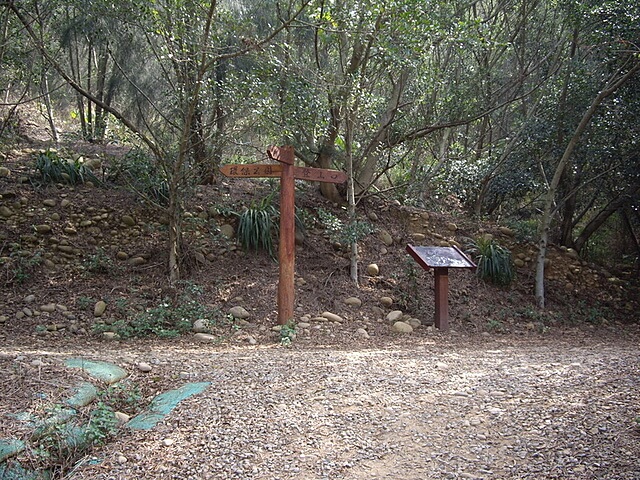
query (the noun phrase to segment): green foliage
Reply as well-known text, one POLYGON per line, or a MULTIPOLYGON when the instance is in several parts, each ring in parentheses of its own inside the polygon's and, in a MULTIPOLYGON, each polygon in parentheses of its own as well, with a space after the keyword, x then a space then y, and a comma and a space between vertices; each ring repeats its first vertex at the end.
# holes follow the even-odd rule
POLYGON ((96 274, 107 274, 112 273, 116 267, 116 265, 112 259, 103 248, 97 248, 94 254, 90 255, 84 263, 85 271, 96 274))
POLYGON ((192 322, 198 319, 207 319, 210 324, 215 324, 214 320, 221 316, 219 312, 201 303, 198 298, 202 294, 202 290, 199 286, 189 283, 185 283, 180 294, 173 300, 166 298, 157 306, 148 308, 141 312, 135 312, 131 318, 117 320, 112 325, 98 324, 94 325, 94 332, 99 333, 110 331, 117 333, 119 337, 124 339, 154 336, 161 338, 173 338, 190 331, 192 327, 192 322))
POLYGON ((148 201, 164 206, 168 205, 169 199, 168 183, 166 178, 150 156, 143 149, 131 149, 120 161, 113 164, 109 175, 108 180, 117 183, 121 183, 141 196, 148 201))
POLYGON ((98 396, 103 404, 109 405, 114 411, 118 411, 126 413, 135 413, 140 410, 142 399, 142 395, 137 385, 126 378, 114 384, 99 392, 98 396))
POLYGON ((237 236, 241 244, 245 250, 252 250, 264 249, 272 256, 274 255, 272 234, 275 229, 277 232, 277 225, 278 211, 272 204, 274 191, 257 204, 253 203, 239 215, 239 220, 237 236))
POLYGON ((74 463, 92 447, 103 445, 114 435, 117 429, 117 420, 112 407, 102 402, 98 402, 94 409, 90 413, 87 423, 82 426, 82 417, 68 414, 62 406, 55 405, 47 409, 43 424, 32 439, 31 450, 34 456, 35 463, 56 472, 62 473, 72 467, 74 463))
POLYGON ((493 238, 485 237, 481 237, 473 244, 469 246, 469 252, 475 259, 477 266, 477 274, 481 279, 500 286, 507 286, 515 279, 515 270, 512 263, 511 252, 506 248, 499 245, 493 238))
POLYGON ((285 324, 281 326, 280 332, 280 341, 281 345, 288 346, 295 340, 296 336, 296 326, 294 321, 290 320, 285 324))
POLYGON ((354 220, 346 224, 331 212, 322 208, 318 208, 317 211, 320 222, 328 234, 331 241, 344 245, 349 245, 363 239, 368 235, 374 232, 375 228, 368 222, 359 220, 354 220))
POLYGON ((487 323, 487 331, 497 333, 502 333, 506 331, 504 323, 502 321, 494 319, 490 319, 487 323))
POLYGON ((397 303, 401 306, 403 310, 412 311, 418 311, 421 306, 421 299, 422 297, 418 280, 418 270, 416 267, 416 262, 412 259, 408 257, 404 259, 403 271, 394 274, 394 282, 396 286, 394 296, 397 300, 397 303))
POLYGON ((113 407, 101 401, 97 403, 96 408, 91 412, 89 422, 86 428, 86 440, 93 445, 103 445, 116 433, 117 421, 113 407))
POLYGON ((35 159, 35 168, 39 175, 42 182, 46 184, 53 183, 67 183, 73 185, 81 184, 89 180, 95 184, 100 183, 91 170, 84 165, 78 160, 68 160, 60 157, 57 151, 53 150, 38 153, 35 159))
POLYGON ((514 220, 506 224, 514 233, 516 239, 520 242, 534 242, 537 240, 538 230, 538 220, 534 219, 528 220, 514 220))
POLYGON ((43 261, 41 250, 25 255, 22 251, 18 251, 11 254, 8 260, 1 264, 4 278, 4 284, 9 285, 14 284, 21 285, 25 284, 33 275, 37 267, 41 265, 43 261))
POLYGON ((76 302, 77 306, 81 309, 86 309, 90 306, 95 304, 98 301, 93 298, 82 295, 77 298, 76 302))

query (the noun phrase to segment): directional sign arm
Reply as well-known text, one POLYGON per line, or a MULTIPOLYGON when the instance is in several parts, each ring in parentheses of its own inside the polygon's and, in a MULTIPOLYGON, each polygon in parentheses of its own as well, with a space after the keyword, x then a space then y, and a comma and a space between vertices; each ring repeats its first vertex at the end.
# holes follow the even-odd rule
POLYGON ((282 165, 278 164, 229 164, 219 167, 222 174, 228 177, 252 178, 267 177, 280 177, 282 170, 282 165))

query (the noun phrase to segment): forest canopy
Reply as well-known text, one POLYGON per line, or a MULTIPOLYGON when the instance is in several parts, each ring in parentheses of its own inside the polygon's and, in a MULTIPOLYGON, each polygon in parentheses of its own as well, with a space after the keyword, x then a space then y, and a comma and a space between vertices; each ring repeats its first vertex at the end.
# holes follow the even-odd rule
MULTIPOLYGON (((299 162, 314 167, 345 169, 349 175, 355 199, 388 194, 410 205, 437 208, 444 198, 453 197, 467 214, 501 220, 540 247, 539 269, 543 269, 544 252, 549 241, 561 244, 597 261, 615 252, 618 257, 636 262, 640 251, 640 118, 640 5, 635 2, 556 0, 232 0, 213 2, 193 0, 129 0, 114 2, 95 0, 0 0, 0 85, 2 142, 8 142, 21 105, 36 104, 46 117, 52 142, 60 142, 60 125, 72 125, 76 136, 88 141, 128 143, 142 148, 166 184, 166 209, 171 220, 172 276, 179 276, 181 205, 193 184, 215 182, 220 163, 252 161, 271 144, 293 144, 299 162)), ((345 192, 325 183, 322 194, 336 202, 345 201, 345 192)))

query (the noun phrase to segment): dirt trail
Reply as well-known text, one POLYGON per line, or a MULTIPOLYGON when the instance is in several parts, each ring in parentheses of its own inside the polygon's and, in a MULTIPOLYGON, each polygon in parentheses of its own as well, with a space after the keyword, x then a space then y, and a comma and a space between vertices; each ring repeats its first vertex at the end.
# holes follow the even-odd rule
MULTIPOLYGON (((637 338, 611 340, 582 335, 568 338, 473 337, 453 339, 427 338, 393 341, 381 348, 301 347, 260 346, 241 348, 206 347, 182 342, 149 349, 149 342, 105 346, 90 356, 127 366, 143 360, 155 365, 151 374, 178 386, 187 381, 209 381, 213 384, 203 393, 184 401, 162 422, 150 431, 125 431, 111 444, 92 453, 98 464, 88 458, 67 477, 74 480, 99 479, 374 479, 635 479, 640 478, 640 429, 635 421, 640 415, 640 358, 637 338)), ((72 346, 38 354, 46 361, 61 361, 70 355, 87 355, 87 348, 72 346)))

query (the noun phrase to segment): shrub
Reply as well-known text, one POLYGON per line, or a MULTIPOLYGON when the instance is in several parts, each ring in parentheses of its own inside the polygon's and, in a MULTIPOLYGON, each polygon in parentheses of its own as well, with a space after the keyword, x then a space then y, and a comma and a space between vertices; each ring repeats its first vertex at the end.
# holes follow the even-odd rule
POLYGON ((108 179, 113 182, 124 184, 128 188, 137 193, 145 199, 151 202, 164 206, 168 205, 169 196, 168 185, 166 178, 157 166, 144 150, 140 149, 132 149, 125 155, 123 159, 112 166, 108 179))
POLYGON ((476 242, 469 246, 469 252, 474 258, 477 265, 477 274, 481 279, 497 285, 506 286, 510 284, 516 276, 511 257, 511 252, 506 248, 499 245, 494 239, 486 237, 481 237, 476 242))
POLYGON ((317 213, 321 223, 329 235, 330 240, 341 245, 349 245, 361 240, 371 233, 375 231, 374 227, 366 221, 356 220, 350 222, 346 224, 331 212, 318 207, 317 213))

